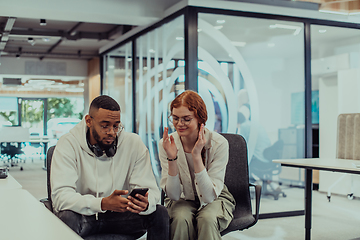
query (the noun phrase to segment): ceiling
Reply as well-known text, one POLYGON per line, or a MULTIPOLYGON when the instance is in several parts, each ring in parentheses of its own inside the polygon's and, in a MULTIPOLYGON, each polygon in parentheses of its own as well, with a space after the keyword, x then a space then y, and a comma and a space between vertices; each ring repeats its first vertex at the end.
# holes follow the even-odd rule
MULTIPOLYGON (((135 27, 148 25, 163 18, 172 6, 181 2, 201 2, 203 1, 159 0, 148 0, 144 1, 138 0, 62 0, 61 4, 54 0, 14 0, 10 1, 0 0, 1 5, 0 12, 0 57, 31 57, 41 59, 47 58, 66 59, 90 59, 99 55, 99 49, 135 27), (40 24, 43 18, 47 25, 40 24)), ((350 13, 360 12, 360 0, 353 1, 349 0, 296 0, 296 2, 305 2, 322 10, 329 10, 350 13)), ((248 2, 272 5, 276 5, 293 2, 289 0, 236 0, 240 2, 248 2)), ((214 0, 211 2, 218 2, 223 0, 214 0)))
POLYGON ((358 0, 296 0, 294 1, 310 2, 319 4, 319 10, 322 11, 330 11, 337 12, 345 14, 360 14, 360 1, 358 0))
POLYGON ((63 21, 47 19, 42 20, 38 19, 7 17, 0 17, 1 41, 0 49, 3 57, 9 56, 14 57, 33 57, 41 59, 46 58, 65 58, 88 59, 98 56, 98 49, 108 43, 135 27, 131 25, 95 23, 67 21, 63 21), (46 25, 40 23, 40 21, 46 22, 46 25))
POLYGON ((161 19, 166 9, 181 0, 153 0, 149 1, 129 0, 108 0, 104 1, 96 0, 79 0, 75 1, 69 0, 58 1, 52 0, 42 1, 44 0, 11 0, 13 1, 0 0, 0 51, 1 57, 32 57, 40 59, 48 58, 65 59, 90 59, 99 55, 99 48, 107 44, 137 26, 142 25, 146 25, 161 19))

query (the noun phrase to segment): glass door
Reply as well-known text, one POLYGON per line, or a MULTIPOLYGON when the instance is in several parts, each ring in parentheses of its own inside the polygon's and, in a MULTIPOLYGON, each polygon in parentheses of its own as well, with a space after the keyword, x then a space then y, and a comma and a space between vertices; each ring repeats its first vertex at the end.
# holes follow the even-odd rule
POLYGON ((33 159, 36 158, 41 159, 45 155, 46 149, 46 145, 44 148, 43 136, 46 135, 46 126, 45 124, 47 116, 44 113, 45 106, 47 102, 46 99, 28 98, 19 98, 19 103, 21 111, 21 117, 20 122, 22 127, 29 129, 30 137, 30 141, 27 143, 25 143, 25 147, 23 149, 25 156, 30 157, 33 159))
POLYGON ((33 136, 40 136, 38 137, 45 135, 44 122, 44 104, 45 100, 43 99, 20 98, 19 102, 21 106, 21 126, 27 128, 29 128, 30 135, 33 136))

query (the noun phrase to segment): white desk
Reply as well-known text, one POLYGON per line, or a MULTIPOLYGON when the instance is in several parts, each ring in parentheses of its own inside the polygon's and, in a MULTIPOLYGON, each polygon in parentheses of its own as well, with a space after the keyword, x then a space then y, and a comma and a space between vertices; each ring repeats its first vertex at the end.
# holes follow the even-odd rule
MULTIPOLYGON (((14 189, 22 189, 22 187, 8 172, 8 177, 4 179, 0 179, 0 191, 14 189)), ((1 212, 0 214, 1 216, 1 212)))
POLYGON ((272 160, 276 163, 280 163, 282 166, 304 168, 305 170, 305 224, 305 240, 311 240, 311 225, 312 191, 312 169, 319 170, 348 173, 356 174, 360 174, 360 168, 358 168, 354 165, 360 164, 360 161, 356 160, 341 159, 325 158, 309 158, 305 159, 284 159, 272 160))
POLYGON ((52 213, 41 203, 33 197, 27 190, 18 189, 16 190, 7 190, 1 191, 0 204, 0 238, 4 240, 16 239, 16 240, 20 239, 55 240, 79 240, 83 239, 74 232, 52 213))

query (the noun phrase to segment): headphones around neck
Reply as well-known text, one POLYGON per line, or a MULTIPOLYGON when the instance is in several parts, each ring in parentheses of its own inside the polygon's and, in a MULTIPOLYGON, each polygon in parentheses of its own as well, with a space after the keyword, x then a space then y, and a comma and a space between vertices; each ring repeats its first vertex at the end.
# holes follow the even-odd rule
POLYGON ((110 148, 108 149, 103 150, 99 145, 98 143, 94 144, 95 145, 90 144, 89 139, 89 131, 86 135, 87 143, 92 152, 98 157, 101 157, 104 153, 108 156, 106 157, 112 157, 116 154, 117 146, 117 135, 114 142, 110 148))

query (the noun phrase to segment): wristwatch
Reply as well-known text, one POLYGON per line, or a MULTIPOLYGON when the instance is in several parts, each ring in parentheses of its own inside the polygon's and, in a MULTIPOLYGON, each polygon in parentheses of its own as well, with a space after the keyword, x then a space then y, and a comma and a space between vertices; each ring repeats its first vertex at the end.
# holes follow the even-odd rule
POLYGON ((168 161, 173 161, 177 160, 178 156, 177 156, 173 159, 171 159, 167 158, 168 161))

